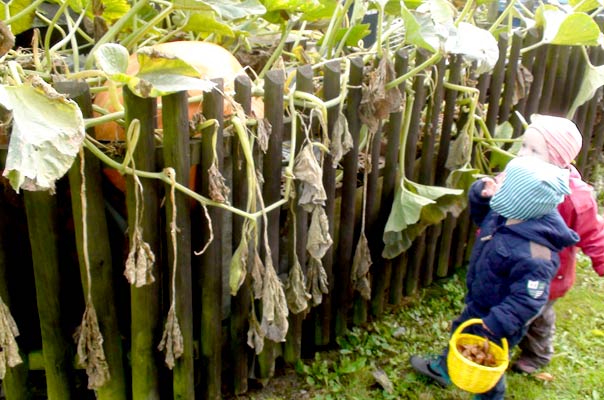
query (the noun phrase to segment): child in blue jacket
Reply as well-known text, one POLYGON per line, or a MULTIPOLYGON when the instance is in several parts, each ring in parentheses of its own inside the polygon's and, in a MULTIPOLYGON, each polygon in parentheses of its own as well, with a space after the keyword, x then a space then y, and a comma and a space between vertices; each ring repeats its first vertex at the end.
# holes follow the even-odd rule
MULTIPOLYGON (((491 177, 483 178, 472 185, 469 195, 471 218, 481 228, 473 248, 466 280, 467 292, 464 311, 452 324, 452 333, 463 322, 472 318, 481 318, 484 324, 470 326, 465 332, 483 336, 497 343, 506 338, 511 349, 521 340, 530 321, 538 315, 548 299, 550 282, 559 267, 558 252, 567 246, 575 244, 579 239, 577 234, 569 229, 556 210, 557 206, 570 191, 568 181, 568 171, 532 157, 518 157, 509 162, 504 171, 504 177, 500 187, 491 177)), ((447 348, 441 355, 427 358, 416 356, 411 357, 411 364, 418 372, 431 378, 443 387, 450 384, 446 362, 447 348)), ((495 387, 483 394, 476 395, 474 399, 504 400, 505 380, 503 376, 495 387)))

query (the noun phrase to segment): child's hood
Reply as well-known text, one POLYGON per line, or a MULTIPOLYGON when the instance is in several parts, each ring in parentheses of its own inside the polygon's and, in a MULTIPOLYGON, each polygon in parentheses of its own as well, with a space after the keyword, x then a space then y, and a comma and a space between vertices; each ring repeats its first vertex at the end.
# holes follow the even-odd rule
POLYGON ((529 240, 545 246, 555 252, 559 252, 564 248, 576 244, 579 240, 579 235, 568 227, 557 211, 553 211, 540 218, 530 219, 517 224, 507 225, 506 227, 517 234, 529 240))

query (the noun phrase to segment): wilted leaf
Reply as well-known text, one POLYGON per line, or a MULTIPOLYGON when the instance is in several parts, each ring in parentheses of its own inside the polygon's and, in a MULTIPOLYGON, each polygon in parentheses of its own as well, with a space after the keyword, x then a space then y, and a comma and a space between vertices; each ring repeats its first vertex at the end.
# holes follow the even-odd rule
POLYGON ((306 281, 298 258, 294 253, 294 261, 291 267, 288 275, 288 279, 285 285, 285 293, 289 310, 294 314, 299 314, 308 308, 308 300, 310 300, 312 296, 306 290, 306 281))
POLYGON ((497 41, 489 31, 468 23, 462 22, 459 25, 448 38, 445 45, 445 51, 454 54, 461 54, 466 60, 477 63, 476 72, 479 75, 492 70, 497 62, 499 57, 499 53, 497 41))
POLYGON ((296 180, 300 181, 298 199, 298 203, 308 211, 312 211, 315 206, 324 205, 327 198, 325 190, 322 181, 323 171, 315 157, 313 151, 313 147, 309 142, 302 147, 296 158, 293 172, 296 180))
POLYGON ((250 313, 249 326, 247 336, 247 345, 254 349, 257 355, 262 352, 264 344, 264 334, 256 317, 253 308, 250 313))
POLYGON ((464 128, 457 136, 450 145, 448 155, 445 166, 449 170, 454 170, 462 167, 468 164, 471 156, 470 152, 471 144, 471 140, 469 135, 464 128))
POLYGON ((402 6, 401 10, 405 28, 405 41, 410 44, 426 49, 434 53, 440 48, 441 38, 437 33, 435 25, 429 14, 412 14, 406 7, 402 6))
POLYGON ((380 122, 388 118, 391 113, 400 111, 402 104, 402 95, 397 87, 386 90, 385 85, 396 78, 396 76, 393 65, 389 57, 383 57, 375 70, 371 71, 367 76, 367 82, 363 84, 362 97, 361 104, 359 112, 361 121, 368 126, 370 132, 375 133, 378 129, 380 122))
POLYGON ((94 307, 91 302, 87 302, 81 324, 76 330, 75 337, 77 348, 78 364, 85 368, 88 378, 88 389, 94 390, 103 386, 110 378, 109 366, 106 359, 103 347, 103 338, 100 330, 96 312, 94 307))
POLYGON ((9 309, 0 297, 0 379, 5 379, 6 367, 13 367, 23 362, 22 361, 15 337, 19 336, 19 331, 12 315, 9 309))
POLYGON ((372 371, 372 374, 376 381, 387 393, 392 394, 394 391, 394 387, 392 381, 388 378, 387 374, 381 369, 379 368, 377 369, 372 371))
POLYGON ((322 261, 311 256, 308 265, 307 279, 308 291, 312 295, 313 305, 315 307, 322 303, 322 295, 329 293, 329 284, 327 275, 322 263, 322 261))
POLYGON ((308 239, 306 247, 310 255, 316 259, 321 260, 333 243, 329 230, 329 221, 323 208, 319 206, 315 206, 312 214, 310 226, 308 232, 308 239))
MULTIPOLYGON (((514 131, 514 129, 512 125, 509 121, 504 121, 503 123, 496 126, 495 132, 493 137, 497 139, 511 139, 514 131)), ((495 143, 500 147, 502 147, 502 143, 495 143)))
POLYGON ((176 313, 174 304, 172 305, 169 310, 160 343, 158 346, 158 350, 163 351, 165 350, 165 362, 169 369, 173 369, 176 361, 184 352, 184 346, 182 333, 176 313))
POLYGON ((369 271, 372 261, 367 239, 364 232, 361 233, 355 252, 351 272, 351 279, 353 283, 354 289, 358 291, 365 300, 371 300, 371 285, 369 279, 369 271))
POLYGON ((239 289, 244 282, 247 274, 247 264, 249 252, 249 244, 247 235, 243 233, 241 240, 232 257, 229 272, 229 283, 232 297, 236 295, 239 289))
POLYGON ((218 167, 217 159, 214 160, 208 170, 209 190, 209 194, 211 199, 219 203, 229 204, 229 198, 230 188, 226 184, 226 179, 222 175, 218 167))
POLYGON ((77 104, 58 93, 40 78, 34 76, 30 81, 20 86, 0 86, 0 103, 7 109, 13 111, 13 128, 3 175, 8 178, 12 186, 17 192, 21 189, 30 190, 54 190, 55 182, 65 174, 71 166, 82 145, 85 135, 83 116, 77 104))
POLYGON ((287 302, 282 284, 277 275, 272 263, 270 253, 267 252, 265 273, 263 285, 262 304, 262 319, 260 325, 262 331, 268 339, 277 342, 284 342, 288 329, 288 313, 287 302))
POLYGON ((348 127, 348 122, 346 116, 340 111, 332 132, 332 138, 330 152, 332 156, 332 165, 335 169, 342 158, 353 146, 353 140, 348 127))

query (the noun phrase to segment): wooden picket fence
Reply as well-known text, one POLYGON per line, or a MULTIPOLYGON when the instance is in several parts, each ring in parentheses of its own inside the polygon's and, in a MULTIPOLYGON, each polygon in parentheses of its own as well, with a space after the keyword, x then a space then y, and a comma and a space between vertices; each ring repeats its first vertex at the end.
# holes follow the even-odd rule
MULTIPOLYGON (((229 294, 228 278, 230 259, 241 238, 243 217, 210 206, 211 232, 202 208, 178 191, 170 202, 170 186, 142 177, 143 237, 155 254, 154 283, 140 287, 130 286, 123 276, 123 267, 136 216, 135 182, 128 176, 126 196, 102 179, 100 160, 88 152, 85 159, 87 222, 83 227, 79 188, 81 183, 79 159, 58 186, 56 195, 30 191, 17 196, 5 183, 0 202, 0 296, 12 311, 21 332, 18 340, 25 363, 9 370, 2 384, 7 400, 47 396, 51 399, 94 398, 93 392, 86 389, 86 373, 74 366, 75 345, 70 337, 80 322, 88 292, 81 234, 87 229, 91 270, 91 297, 97 312, 111 379, 96 392, 100 399, 217 399, 246 392, 251 379, 263 382, 274 374, 278 359, 290 364, 330 345, 349 328, 379 317, 385 309, 465 264, 474 233, 466 212, 429 227, 404 253, 392 260, 382 259, 382 236, 400 173, 421 184, 443 186, 448 175, 446 164, 450 145, 463 121, 456 102, 460 93, 443 85, 444 77, 453 84, 473 82, 480 92, 480 103, 488 105, 485 120, 490 133, 505 120, 513 124, 515 137, 523 133, 519 115, 538 113, 565 115, 580 85, 585 64, 578 47, 542 46, 520 56, 520 49, 538 41, 538 34, 530 32, 527 36, 502 34, 499 39, 500 59, 491 73, 473 77, 459 57, 448 57, 432 68, 438 78, 428 94, 424 72, 407 81, 415 96, 407 138, 405 165, 398 165, 403 112, 392 113, 373 139, 371 159, 380 159, 381 167, 370 170, 363 189, 359 159, 360 106, 364 64, 360 58, 351 59, 345 113, 355 145, 341 160, 340 178, 329 154, 325 154, 322 177, 327 197, 325 208, 333 244, 322 259, 330 290, 310 312, 289 315, 289 328, 285 343, 266 342, 259 356, 248 345, 249 313, 254 301, 249 277, 234 297, 229 294), (371 255, 371 300, 367 301, 351 288, 351 266, 363 216, 371 255), (170 371, 158 346, 174 292, 184 351, 170 371), (177 253, 172 248, 170 225, 174 205, 177 209, 177 253), (532 76, 518 102, 520 71, 530 71, 532 76), (213 234, 213 240, 202 256, 194 255, 213 234), (172 284, 173 264, 178 267, 172 284), (365 213, 360 204, 364 192, 365 213)), ((201 139, 190 139, 186 92, 163 97, 163 146, 156 149, 153 131, 157 106, 154 99, 141 99, 125 91, 125 121, 140 120, 142 133, 133 157, 138 170, 155 171, 172 166, 179 182, 187 186, 190 166, 197 166, 196 189, 209 197, 209 180, 206 172, 214 159, 212 134, 202 134, 201 139)), ((290 130, 283 99, 285 80, 282 71, 269 71, 264 82, 264 102, 271 133, 266 153, 253 149, 263 176, 262 196, 267 207, 282 199, 283 151, 290 130)), ((297 206, 295 223, 286 204, 266 213, 266 232, 273 264, 283 282, 287 276, 295 253, 305 272, 309 260, 306 248, 310 215, 297 206)), ((215 90, 203 98, 203 115, 218 121, 216 157, 231 194, 230 204, 244 210, 248 191, 244 159, 236 136, 224 134, 223 96, 215 90)), ((601 117, 602 92, 600 88, 592 100, 577 109, 574 119, 585 138, 577 166, 589 181, 599 163, 604 141, 604 121, 601 117)), ((334 60, 315 72, 309 65, 298 68, 295 79, 297 90, 316 94, 313 78, 322 73, 322 97, 327 101, 341 94, 341 63, 334 60)), ((86 117, 92 114, 87 85, 67 82, 55 86, 78 102, 86 117)), ((424 52, 401 49, 394 56, 397 77, 426 59, 424 52)), ((246 78, 237 78, 235 99, 248 114, 251 109, 251 82, 246 78)), ((332 133, 338 117, 337 106, 328 109, 328 134, 332 133)), ((593 65, 604 64, 604 51, 595 48, 589 52, 593 65)), ((306 134, 300 130, 294 151, 298 152, 306 134)))

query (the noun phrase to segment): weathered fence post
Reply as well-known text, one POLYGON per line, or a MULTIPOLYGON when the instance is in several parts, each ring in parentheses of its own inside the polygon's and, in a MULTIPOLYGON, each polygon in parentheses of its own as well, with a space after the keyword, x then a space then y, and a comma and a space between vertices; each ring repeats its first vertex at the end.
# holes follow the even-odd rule
POLYGON ((350 133, 353 139, 353 146, 341 161, 343 168, 339 229, 339 236, 337 248, 337 256, 334 261, 333 282, 335 336, 339 336, 345 333, 347 329, 348 320, 347 316, 352 297, 350 281, 350 276, 353 253, 353 245, 355 225, 355 197, 357 185, 357 181, 360 123, 358 110, 362 96, 361 87, 363 76, 363 63, 361 58, 353 58, 350 63, 349 92, 345 111, 350 133))
MULTIPOLYGON (((160 341, 161 318, 159 306, 161 277, 158 265, 153 265, 151 272, 155 278, 155 282, 139 287, 131 285, 131 348, 132 394, 133 400, 160 400, 160 393, 158 366, 159 354, 156 348, 160 341)), ((140 199, 141 204, 136 205, 135 190, 139 190, 132 176, 127 176, 126 202, 128 213, 128 230, 131 244, 136 226, 136 208, 141 206, 144 213, 140 223, 143 240, 149 245, 158 260, 160 255, 159 208, 159 187, 157 181, 141 178, 142 192, 140 199)), ((140 120, 140 134, 137 146, 133 154, 133 158, 136 168, 145 171, 156 171, 154 136, 156 108, 156 98, 143 99, 133 94, 126 86, 123 90, 126 124, 128 125, 135 119, 140 120)))
MULTIPOLYGON (((9 292, 9 284, 8 279, 10 264, 12 260, 9 253, 14 245, 15 237, 13 229, 12 211, 6 202, 4 193, 0 193, 0 296, 2 300, 12 313, 18 326, 18 318, 15 314, 15 310, 11 308, 12 301, 9 292)), ((2 382, 2 387, 7 400, 28 400, 32 398, 32 394, 30 390, 28 358, 21 347, 19 353, 22 359, 22 363, 11 368, 7 368, 5 376, 2 382)), ((23 327, 17 326, 21 331, 23 327)), ((0 185, 0 191, 4 188, 0 185)))
MULTIPOLYGON (((221 353, 222 333, 222 251, 220 242, 222 226, 222 210, 217 207, 210 207, 208 211, 211 222, 211 227, 205 222, 201 222, 204 226, 202 230, 201 246, 205 245, 210 238, 210 228, 213 232, 214 240, 200 257, 199 266, 199 273, 201 285, 201 333, 200 362, 201 376, 203 381, 200 386, 202 398, 212 400, 221 398, 221 382, 222 358, 221 353)), ((198 189, 203 196, 210 198, 209 179, 209 171, 214 161, 218 164, 218 169, 222 172, 223 162, 223 138, 224 102, 222 94, 223 88, 223 79, 216 79, 216 89, 204 94, 203 105, 203 113, 206 119, 215 119, 218 125, 218 129, 210 128, 202 131, 202 145, 201 162, 198 172, 198 189)))
MULTIPOLYGON (((332 329, 332 291, 334 287, 333 277, 334 249, 333 244, 326 252, 322 260, 329 286, 329 293, 323 295, 322 303, 316 307, 315 320, 315 344, 320 346, 329 344, 331 339, 332 329)), ((329 234, 333 239, 335 230, 334 225, 335 217, 335 175, 336 169, 333 165, 333 156, 329 153, 325 153, 323 160, 323 184, 327 197, 325 204, 325 213, 329 222, 329 234)), ((338 97, 340 93, 340 61, 329 61, 324 68, 324 92, 325 100, 329 100, 338 97)), ((328 110, 328 118, 327 122, 329 139, 332 140, 333 130, 338 117, 338 107, 333 107, 328 110)))
MULTIPOLYGON (((233 369, 233 391, 236 396, 248 391, 248 364, 252 353, 247 343, 248 320, 251 307, 250 279, 249 274, 236 294, 231 300, 230 335, 231 360, 233 369)), ((233 152, 232 156, 233 174, 233 206, 240 209, 245 209, 247 201, 247 195, 248 187, 246 171, 247 162, 243 154, 238 137, 235 135, 233 139, 233 152)), ((235 99, 242 107, 246 115, 250 115, 251 109, 251 80, 243 75, 236 78, 235 83, 235 99)), ((240 216, 233 214, 232 227, 233 234, 232 239, 233 247, 239 246, 244 219, 240 216)))
MULTIPOLYGON (((446 162, 449 155, 449 148, 451 141, 451 135, 457 102, 458 91, 447 88, 445 91, 445 107, 443 113, 442 127, 440 135, 439 148, 437 156, 435 169, 436 173, 434 182, 438 186, 444 186, 449 172, 446 167, 446 162)), ((439 241, 435 275, 440 278, 447 276, 450 265, 455 263, 450 261, 452 257, 451 250, 451 242, 453 238, 453 231, 458 221, 450 212, 443 223, 442 232, 439 241)), ((448 81, 453 84, 459 84, 461 81, 462 66, 463 58, 458 55, 452 57, 449 72, 449 77, 448 81)))
MULTIPOLYGON (((384 167, 382 181, 381 196, 376 227, 370 234, 374 236, 375 250, 372 256, 374 264, 372 268, 372 288, 371 311, 373 316, 379 316, 383 313, 386 291, 392 280, 393 260, 383 259, 382 252, 384 247, 383 234, 394 200, 397 174, 399 169, 399 157, 403 112, 402 107, 404 99, 400 110, 390 114, 388 123, 385 127, 386 147, 384 158, 384 167)), ((407 50, 401 49, 396 52, 394 59, 395 63, 395 73, 397 77, 407 72, 408 64, 408 55, 407 50)), ((403 99, 405 98, 405 88, 406 82, 402 82, 398 87, 403 99)))
POLYGON ((57 196, 45 191, 24 191, 24 197, 33 263, 36 289, 36 294, 43 347, 44 366, 46 375, 47 391, 48 400, 67 400, 72 398, 73 392, 72 380, 73 370, 73 350, 69 336, 62 325, 61 298, 61 291, 64 290, 61 286, 59 244, 58 209, 57 196))
MULTIPOLYGON (((92 278, 91 293, 103 340, 103 346, 110 373, 110 379, 104 386, 98 389, 96 394, 99 399, 119 400, 128 398, 124 372, 124 363, 120 333, 118 327, 114 288, 112 258, 102 187, 100 161, 85 148, 85 157, 84 165, 86 200, 86 218, 84 222, 80 190, 82 183, 80 156, 76 158, 68 173, 79 263, 84 294, 86 297, 87 279, 86 263, 84 259, 83 236, 85 226, 87 230, 90 274, 92 278)), ((55 84, 57 90, 68 95, 77 102, 85 117, 92 117, 92 108, 88 84, 81 82, 66 81, 55 84)))
MULTIPOLYGON (((435 172, 434 167, 436 161, 435 152, 435 144, 439 129, 442 103, 444 96, 444 81, 446 66, 446 60, 443 58, 436 66, 438 79, 432 96, 432 100, 428 110, 429 122, 425 128, 418 180, 419 184, 429 185, 433 185, 435 172)), ((421 275, 421 282, 424 287, 430 285, 433 281, 436 246, 437 242, 442 230, 442 223, 429 226, 424 234, 426 238, 425 258, 423 262, 424 266, 421 275)))
MULTIPOLYGON (((307 276, 307 252, 306 248, 308 235, 308 213, 301 205, 297 204, 295 208, 295 226, 290 227, 290 238, 296 237, 296 245, 294 249, 292 239, 290 242, 289 258, 292 260, 294 251, 301 266, 305 276, 307 276)), ((292 365, 301 357, 302 347, 302 331, 303 321, 308 309, 298 314, 293 314, 290 309, 289 320, 289 328, 284 346, 284 358, 287 363, 292 365)), ((308 93, 312 93, 314 88, 313 81, 313 71, 311 65, 306 65, 298 68, 296 72, 296 91, 308 93)), ((305 129, 299 126, 296 135, 296 147, 289 150, 297 156, 306 138, 305 129)), ((293 262, 289 261, 290 269, 293 265, 293 262)), ((296 191, 300 185, 296 182, 296 191)))
POLYGON ((500 98, 502 91, 505 74, 505 70, 506 64, 508 43, 509 39, 507 33, 501 33, 498 40, 499 58, 495 66, 491 75, 491 80, 489 90, 488 108, 486 120, 486 125, 491 135, 494 135, 498 120, 500 105, 500 98))
MULTIPOLYGON (((177 191, 171 199, 171 185, 165 185, 166 200, 165 204, 166 220, 167 264, 170 271, 169 275, 173 283, 170 288, 170 296, 175 302, 175 309, 183 339, 183 354, 176 360, 173 371, 173 389, 174 399, 191 399, 195 398, 194 381, 193 344, 193 320, 191 254, 191 233, 190 202, 188 197, 177 191)), ((175 181, 184 185, 189 186, 190 155, 187 92, 179 92, 162 97, 163 143, 164 168, 172 167, 175 172, 175 181)), ((220 369, 220 364, 216 364, 216 368, 220 369)))

